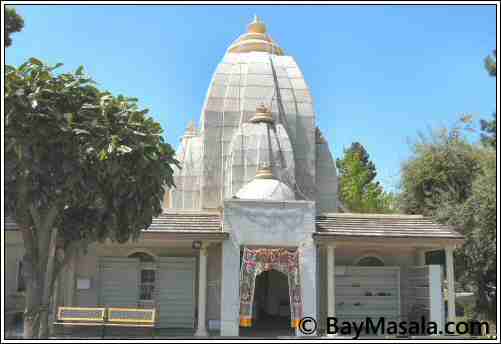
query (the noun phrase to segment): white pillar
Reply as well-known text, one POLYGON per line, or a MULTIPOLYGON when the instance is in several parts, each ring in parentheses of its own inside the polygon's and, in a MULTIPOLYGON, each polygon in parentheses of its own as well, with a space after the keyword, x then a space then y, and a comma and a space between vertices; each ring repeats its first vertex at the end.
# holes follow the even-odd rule
POLYGON ((220 332, 221 336, 239 336, 239 310, 240 302, 239 291, 240 269, 240 248, 233 241, 230 236, 230 240, 223 241, 222 246, 222 260, 221 283, 221 328, 220 332))
POLYGON ((202 336, 207 337, 208 333, 206 327, 206 318, 207 284, 207 249, 205 246, 201 246, 199 253, 199 277, 198 300, 198 314, 197 329, 194 336, 202 336))
POLYGON ((446 270, 447 286, 448 294, 447 298, 448 302, 448 321, 455 322, 455 288, 454 265, 454 256, 453 258, 454 246, 448 246, 445 248, 446 258, 446 270))
POLYGON ((327 317, 335 317, 335 246, 330 244, 327 248, 327 294, 328 308, 328 312, 327 317))
POLYGON ((429 295, 430 309, 429 308, 430 319, 429 320, 436 323, 439 330, 444 330, 444 324, 443 322, 444 318, 444 301, 442 292, 443 284, 442 265, 428 265, 427 268, 429 276, 428 275, 429 283, 429 295))
MULTIPOLYGON (((327 313, 327 317, 335 317, 335 244, 330 244, 327 248, 327 302, 328 306, 327 313)), ((333 334, 328 334, 328 336, 333 336, 333 334)))
MULTIPOLYGON (((300 267, 300 276, 302 293, 303 309, 303 317, 311 317, 318 320, 316 299, 317 287, 316 283, 317 279, 317 265, 316 260, 317 256, 316 251, 317 247, 311 239, 307 242, 305 242, 298 248, 300 251, 300 257, 299 261, 300 267)), ((303 336, 312 336, 317 334, 316 331, 306 334, 296 329, 296 335, 303 336)))

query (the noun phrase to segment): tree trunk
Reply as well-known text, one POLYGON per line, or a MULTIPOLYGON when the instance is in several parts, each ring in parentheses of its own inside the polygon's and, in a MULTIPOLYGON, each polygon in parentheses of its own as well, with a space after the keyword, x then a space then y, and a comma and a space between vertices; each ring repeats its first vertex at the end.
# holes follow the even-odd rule
MULTIPOLYGON (((30 206, 30 212, 35 225, 35 230, 24 227, 21 228, 26 253, 23 259, 26 261, 27 272, 25 273, 27 286, 26 295, 26 303, 24 321, 24 338, 38 338, 40 334, 40 328, 44 322, 40 317, 42 311, 46 306, 49 298, 45 298, 47 273, 51 273, 52 267, 48 266, 50 256, 55 257, 50 251, 50 245, 54 239, 54 250, 57 236, 57 231, 53 230, 53 225, 58 208, 52 207, 46 213, 40 214, 39 210, 30 206)), ((46 317, 44 319, 46 324, 46 317)))
POLYGON ((20 229, 24 241, 25 253, 23 257, 23 276, 25 280, 26 288, 23 337, 27 339, 35 338, 38 334, 38 311, 40 306, 41 296, 40 282, 38 266, 36 262, 38 258, 38 251, 36 243, 36 234, 29 227, 21 226, 20 229))
MULTIPOLYGON (((23 337, 26 339, 36 338, 38 334, 39 310, 41 303, 41 282, 37 271, 31 271, 25 274, 26 286, 26 298, 25 303, 24 324, 23 337)), ((29 267, 35 265, 32 260, 27 254, 23 259, 23 266, 29 267)))
POLYGON ((47 267, 45 272, 42 297, 42 306, 40 310, 40 324, 39 339, 47 339, 49 336, 49 327, 48 323, 49 317, 48 318, 51 303, 51 299, 53 283, 53 277, 55 254, 57 235, 58 231, 57 228, 51 229, 50 237, 50 241, 48 253, 47 258, 47 267))

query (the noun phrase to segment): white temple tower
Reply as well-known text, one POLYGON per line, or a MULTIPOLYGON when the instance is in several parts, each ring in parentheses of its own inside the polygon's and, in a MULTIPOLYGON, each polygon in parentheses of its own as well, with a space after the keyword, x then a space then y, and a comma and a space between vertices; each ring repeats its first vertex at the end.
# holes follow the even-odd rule
POLYGON ((185 209, 214 209, 222 206, 224 200, 235 196, 241 187, 253 179, 259 166, 259 161, 265 153, 270 157, 275 177, 292 189, 296 199, 315 201, 318 212, 332 212, 336 210, 336 192, 337 182, 335 166, 327 143, 316 126, 313 99, 302 72, 293 57, 286 55, 285 51, 269 36, 265 24, 257 16, 248 26, 247 31, 231 44, 216 70, 210 83, 202 110, 199 129, 189 126, 176 155, 183 168, 175 171, 175 181, 177 188, 172 190, 168 208, 185 209), (261 105, 270 110, 273 121, 270 126, 252 121, 261 105))

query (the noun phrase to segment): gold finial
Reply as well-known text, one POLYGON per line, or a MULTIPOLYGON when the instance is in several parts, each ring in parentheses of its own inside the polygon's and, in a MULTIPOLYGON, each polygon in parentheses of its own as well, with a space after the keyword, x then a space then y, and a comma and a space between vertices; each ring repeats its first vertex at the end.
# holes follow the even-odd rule
POLYGON ((252 21, 248 26, 248 32, 251 33, 258 33, 262 34, 266 33, 266 29, 267 31, 265 24, 261 21, 257 15, 254 15, 253 23, 252 21))
POLYGON ((276 55, 284 55, 283 49, 278 46, 268 34, 266 26, 257 15, 255 15, 253 21, 248 24, 248 32, 242 35, 229 47, 227 51, 233 53, 261 52, 265 52, 276 55))
POLYGON ((265 122, 266 123, 273 123, 273 117, 271 112, 265 105, 261 103, 256 109, 256 113, 250 120, 250 122, 255 123, 265 122))
POLYGON ((256 174, 255 179, 273 179, 273 173, 271 167, 267 166, 260 166, 262 167, 258 167, 256 174))

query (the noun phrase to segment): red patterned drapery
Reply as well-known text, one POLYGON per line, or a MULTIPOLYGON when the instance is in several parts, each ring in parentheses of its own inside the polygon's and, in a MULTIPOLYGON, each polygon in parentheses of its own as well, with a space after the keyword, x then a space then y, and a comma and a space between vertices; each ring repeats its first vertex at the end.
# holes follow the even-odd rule
POLYGON ((299 272, 299 255, 298 250, 291 251, 283 248, 266 248, 252 249, 245 247, 243 252, 240 281, 240 326, 249 328, 252 324, 253 314, 253 307, 256 276, 263 272, 274 269, 285 274, 288 279, 291 316, 291 327, 296 328, 303 314, 300 279, 299 272))

